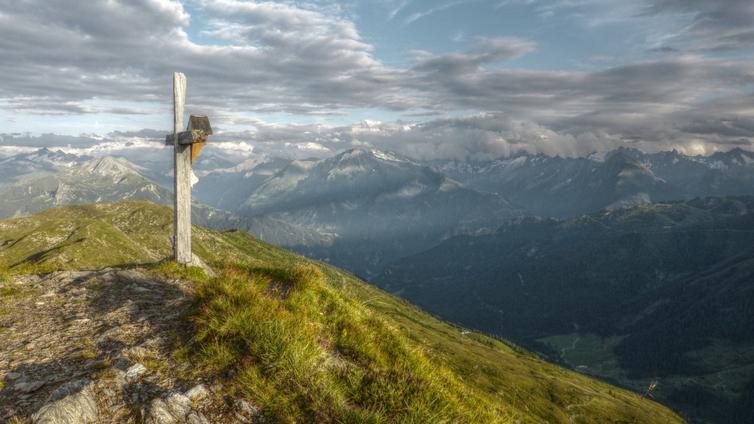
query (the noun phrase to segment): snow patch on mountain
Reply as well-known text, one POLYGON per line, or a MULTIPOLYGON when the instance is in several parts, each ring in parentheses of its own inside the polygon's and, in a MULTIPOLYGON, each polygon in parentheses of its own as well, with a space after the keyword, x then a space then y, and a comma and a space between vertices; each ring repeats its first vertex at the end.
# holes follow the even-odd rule
POLYGON ((291 143, 289 142, 284 144, 287 147, 293 147, 299 150, 310 151, 326 152, 330 152, 332 150, 319 143, 313 142, 295 143, 291 143))
POLYGON ((28 153, 32 153, 38 150, 36 147, 21 146, 13 145, 0 145, 0 156, 14 156, 19 154, 28 153))
POLYGON ((399 158, 395 155, 391 153, 381 151, 377 150, 371 150, 372 155, 377 158, 386 161, 399 162, 403 162, 405 161, 399 158))
POLYGON ((318 160, 293 160, 290 165, 303 171, 307 171, 310 170, 316 166, 319 162, 318 160))
POLYGON ((413 181, 401 187, 399 190, 385 194, 380 197, 380 200, 384 200, 388 199, 392 200, 397 199, 410 199, 415 197, 423 193, 428 187, 424 184, 418 181, 413 181))
POLYGON ((445 177, 447 178, 443 178, 442 182, 439 187, 438 190, 441 192, 448 192, 462 188, 462 184, 452 179, 445 177))
POLYGON ((351 177, 356 174, 363 173, 368 171, 364 166, 356 165, 350 165, 346 166, 330 169, 327 175, 327 179, 329 180, 344 176, 345 177, 351 177))

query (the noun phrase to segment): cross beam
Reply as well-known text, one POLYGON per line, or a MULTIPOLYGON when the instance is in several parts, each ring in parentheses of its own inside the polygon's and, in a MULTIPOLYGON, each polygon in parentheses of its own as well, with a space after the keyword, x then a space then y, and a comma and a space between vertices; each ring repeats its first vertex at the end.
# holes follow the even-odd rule
MULTIPOLYGON (((206 142, 207 135, 203 131, 199 130, 187 130, 178 133, 178 145, 189 145, 197 143, 201 143, 206 142)), ((166 145, 174 145, 176 136, 174 134, 166 136, 166 145)))

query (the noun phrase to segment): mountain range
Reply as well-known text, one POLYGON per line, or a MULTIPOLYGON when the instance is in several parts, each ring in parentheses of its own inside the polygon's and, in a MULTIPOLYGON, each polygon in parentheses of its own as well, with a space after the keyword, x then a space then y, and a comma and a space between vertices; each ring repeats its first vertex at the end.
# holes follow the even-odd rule
MULTIPOLYGON (((690 199, 709 196, 754 195, 754 153, 739 149, 702 156, 688 156, 675 151, 650 154, 623 147, 604 154, 578 158, 521 154, 489 161, 423 161, 373 149, 353 149, 325 159, 293 160, 262 155, 244 160, 234 160, 232 156, 209 153, 197 162, 196 172, 200 180, 193 189, 196 201, 216 210, 217 222, 234 222, 260 236, 262 231, 242 222, 273 220, 278 225, 285 223, 289 228, 277 238, 275 230, 266 230, 266 240, 339 265, 365 277, 374 277, 393 261, 425 250, 454 235, 490 232, 511 217, 526 215, 562 218, 656 202, 690 199)), ((137 165, 122 158, 105 159, 120 164, 119 178, 87 179, 86 161, 90 168, 103 158, 80 157, 47 148, 0 160, 4 178, 0 189, 8 200, 0 212, 0 217, 28 213, 55 205, 119 199, 150 199, 162 204, 169 204, 171 185, 168 158, 148 157, 137 165)), ((220 229, 211 219, 200 222, 220 229)))
POLYGON ((0 186, 0 196, 3 200, 0 206, 0 216, 12 216, 25 215, 51 207, 80 203, 104 202, 125 199, 134 199, 149 200, 159 203, 168 203, 172 196, 166 189, 144 178, 136 166, 124 159, 109 157, 79 161, 75 156, 47 150, 4 160, 14 166, 3 169, 5 173, 16 171, 15 175, 8 175, 5 180, 6 184, 0 186))
MULTIPOLYGON (((98 158, 81 157, 47 149, 41 149, 37 152, 19 155, 0 161, 0 165, 11 165, 2 169, 7 173, 6 183, 0 186, 0 217, 25 216, 51 207, 123 200, 148 200, 161 205, 173 205, 173 194, 166 188, 146 177, 151 171, 138 166, 123 158, 107 156, 98 158)), ((246 217, 199 203, 193 203, 192 218, 194 223, 220 229, 238 228, 250 231, 262 239, 281 245, 313 245, 326 241, 324 237, 306 229, 269 217, 246 217)))
POLYGON ((404 256, 422 251, 455 234, 493 229, 516 212, 505 200, 498 196, 473 190, 431 169, 405 157, 374 150, 354 149, 324 160, 310 161, 294 161, 261 183, 238 209, 238 213, 247 216, 268 216, 332 237, 334 242, 326 245, 304 246, 290 246, 295 250, 339 264, 361 275, 375 275, 385 264, 404 256))
POLYGON ((500 194, 516 205, 529 213, 549 217, 570 217, 606 209, 620 208, 659 201, 688 200, 698 197, 748 195, 754 194, 754 153, 740 149, 716 153, 709 156, 688 156, 675 151, 647 154, 635 149, 621 148, 601 155, 573 158, 520 154, 491 161, 436 161, 429 163, 433 168, 476 190, 500 194))

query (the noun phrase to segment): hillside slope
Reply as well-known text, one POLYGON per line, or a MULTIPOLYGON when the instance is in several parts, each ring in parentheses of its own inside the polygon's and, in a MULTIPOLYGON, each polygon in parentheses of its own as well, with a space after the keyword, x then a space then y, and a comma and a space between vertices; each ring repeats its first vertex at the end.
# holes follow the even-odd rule
MULTIPOLYGON (((301 257, 259 241, 240 231, 214 232, 195 226, 194 239, 195 252, 218 271, 218 277, 208 278, 199 270, 184 271, 169 262, 153 265, 170 254, 171 210, 144 201, 51 209, 30 217, 0 221, 0 266, 7 268, 0 291, 0 328, 6 340, 15 340, 24 320, 36 314, 42 319, 46 303, 34 294, 46 287, 51 300, 60 292, 67 301, 51 322, 74 323, 69 332, 122 310, 129 311, 134 325, 152 322, 151 331, 161 330, 157 323, 185 322, 185 329, 168 327, 162 337, 172 339, 172 355, 158 356, 165 364, 137 349, 127 337, 116 343, 96 344, 70 354, 60 353, 48 366, 62 363, 71 368, 84 361, 101 361, 104 370, 90 372, 94 380, 114 375, 125 345, 131 357, 152 365, 147 370, 153 389, 138 391, 136 398, 154 405, 173 405, 182 395, 166 395, 157 376, 178 375, 176 386, 199 379, 211 388, 212 395, 243 401, 274 422, 371 422, 674 423, 683 421, 664 407, 640 396, 547 363, 518 348, 442 322, 340 270, 301 257), (97 297, 119 302, 119 309, 84 308, 93 316, 64 316, 87 290, 97 297), (181 315, 181 302, 160 304, 159 292, 184 290, 194 306, 181 315), (123 271, 99 271, 74 278, 58 273, 45 277, 23 277, 56 270, 99 269, 119 266, 123 271), (180 281, 183 288, 166 289, 180 281), (55 280, 64 286, 50 289, 55 280), (17 304, 24 304, 21 316, 17 304)), ((30 340, 0 346, 0 396, 5 414, 27 415, 44 400, 40 397, 65 383, 59 380, 36 388, 14 382, 32 365, 24 360, 30 340), (6 405, 16 399, 27 407, 11 411, 6 405)), ((202 410, 205 415, 223 417, 222 410, 202 410)), ((43 336, 32 343, 45 344, 43 336)))
MULTIPOLYGON (((159 203, 165 203, 171 199, 171 194, 166 190, 142 177, 135 165, 123 159, 105 157, 80 163, 71 162, 68 166, 58 166, 53 169, 29 173, 20 177, 11 184, 0 187, 0 198, 4 199, 0 205, 0 217, 27 215, 51 207, 89 203, 114 201, 126 199, 137 200, 147 200, 159 203)), ((38 166, 47 163, 37 158, 31 162, 38 166)), ((17 161, 16 166, 27 166, 23 161, 17 161)), ((58 156, 66 157, 59 152, 58 156)), ((47 157, 52 156, 48 151, 47 157)))
MULTIPOLYGON (((173 205, 173 194, 145 176, 146 170, 125 159, 107 156, 100 158, 78 158, 72 155, 42 149, 34 153, 17 155, 0 162, 3 171, 0 175, 6 175, 8 183, 0 185, 0 218, 28 215, 52 207, 126 200, 146 200, 162 205, 173 205)), ((269 217, 247 217, 194 202, 192 217, 194 223, 216 229, 240 228, 276 245, 297 245, 320 246, 332 242, 330 237, 269 217)))
POLYGON ((754 197, 698 199, 686 202, 659 203, 562 220, 526 218, 510 222, 491 235, 455 237, 430 250, 392 265, 375 283, 451 321, 512 340, 566 362, 572 367, 640 389, 656 378, 661 382, 656 394, 694 417, 720 423, 753 421, 750 397, 754 381, 754 253, 754 197))

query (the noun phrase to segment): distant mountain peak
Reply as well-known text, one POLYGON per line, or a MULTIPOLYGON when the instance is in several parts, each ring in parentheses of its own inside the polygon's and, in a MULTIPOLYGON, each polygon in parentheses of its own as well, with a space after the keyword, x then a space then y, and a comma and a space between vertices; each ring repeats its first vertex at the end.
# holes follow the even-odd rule
POLYGON ((739 147, 737 147, 727 152, 723 153, 724 156, 735 162, 739 165, 749 165, 754 164, 754 153, 750 151, 745 150, 739 147))
POLYGON ((139 174, 137 167, 132 163, 124 159, 110 156, 106 156, 101 158, 90 160, 81 165, 78 169, 79 173, 84 173, 95 174, 103 176, 121 177, 126 175, 135 174, 139 174))
POLYGON ((638 149, 622 146, 614 150, 608 152, 605 156, 605 161, 618 160, 630 162, 631 161, 636 162, 645 155, 643 152, 638 149))
POLYGON ((408 163, 412 162, 411 160, 396 153, 372 148, 363 148, 359 147, 357 148, 353 148, 342 152, 335 156, 338 162, 364 160, 376 160, 385 162, 408 163))
POLYGON ((341 160, 354 158, 362 156, 369 155, 369 150, 362 148, 353 148, 348 150, 344 151, 336 156, 341 160))
POLYGON ((721 170, 730 168, 747 167, 754 167, 754 152, 748 151, 738 147, 725 152, 717 152, 701 160, 711 168, 721 170))

